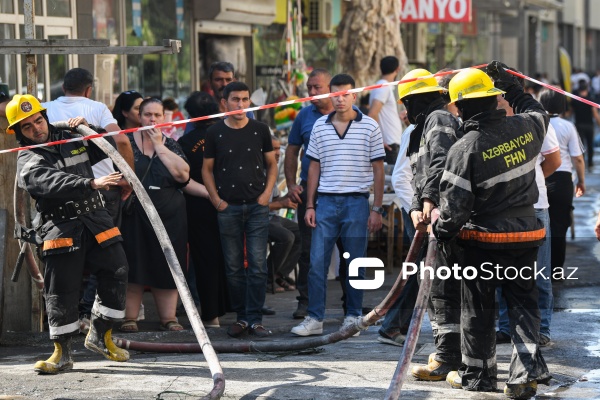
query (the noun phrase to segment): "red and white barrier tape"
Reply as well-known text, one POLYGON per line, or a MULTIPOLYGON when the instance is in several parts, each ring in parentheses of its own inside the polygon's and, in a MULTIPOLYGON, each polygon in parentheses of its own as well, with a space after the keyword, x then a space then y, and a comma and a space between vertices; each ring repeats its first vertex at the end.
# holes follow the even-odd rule
POLYGON ((542 86, 555 91, 569 97, 587 104, 596 108, 600 108, 600 104, 594 102, 576 95, 568 92, 560 88, 543 82, 514 71, 507 69, 506 71, 509 73, 522 78, 538 84, 542 86))
MULTIPOLYGON (((215 118, 220 118, 225 116, 272 108, 280 106, 285 106, 293 104, 306 102, 312 100, 321 99, 343 95, 349 93, 358 93, 372 90, 387 86, 395 86, 399 84, 428 79, 432 77, 436 77, 453 74, 472 68, 482 68, 488 64, 482 64, 476 66, 465 68, 441 72, 425 76, 390 82, 386 82, 379 84, 337 92, 324 94, 274 103, 221 113, 172 122, 157 124, 152 126, 148 126, 128 129, 83 137, 78 137, 70 139, 14 148, 10 149, 0 150, 0 154, 9 153, 41 147, 47 147, 66 143, 122 134, 156 128, 170 127, 215 118)), ((541 82, 532 78, 510 70, 506 70, 510 73, 526 79, 595 107, 600 108, 600 105, 580 97, 567 92, 559 88, 541 82)))

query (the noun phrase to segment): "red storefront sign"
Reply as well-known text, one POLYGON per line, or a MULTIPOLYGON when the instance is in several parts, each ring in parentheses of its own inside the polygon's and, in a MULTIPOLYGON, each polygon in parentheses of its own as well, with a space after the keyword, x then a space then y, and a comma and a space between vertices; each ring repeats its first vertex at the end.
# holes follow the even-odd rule
POLYGON ((462 22, 471 22, 472 7, 471 0, 402 0, 402 10, 401 21, 405 23, 426 22, 451 22, 455 23, 462 22))

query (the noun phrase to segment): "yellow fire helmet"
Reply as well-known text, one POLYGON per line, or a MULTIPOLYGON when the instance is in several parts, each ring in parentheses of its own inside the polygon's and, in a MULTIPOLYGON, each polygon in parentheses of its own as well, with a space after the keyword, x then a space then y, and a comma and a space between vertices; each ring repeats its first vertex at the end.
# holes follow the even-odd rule
MULTIPOLYGON (((439 91, 446 91, 443 87, 439 86, 436 79, 433 77, 422 79, 398 84, 398 95, 400 102, 405 97, 410 95, 430 92, 439 91)), ((430 72, 424 69, 414 69, 406 74, 401 80, 412 79, 432 75, 430 72)))
POLYGON ((45 110, 40 103, 39 100, 32 95, 28 94, 22 95, 15 95, 11 101, 6 105, 6 115, 8 122, 8 128, 6 129, 6 133, 15 134, 13 127, 14 126, 23 120, 41 111, 45 110))
POLYGON ((462 71, 452 78, 449 84, 450 103, 458 101, 467 99, 480 98, 494 96, 505 93, 505 92, 495 87, 490 77, 484 72, 475 68, 471 68, 462 71))

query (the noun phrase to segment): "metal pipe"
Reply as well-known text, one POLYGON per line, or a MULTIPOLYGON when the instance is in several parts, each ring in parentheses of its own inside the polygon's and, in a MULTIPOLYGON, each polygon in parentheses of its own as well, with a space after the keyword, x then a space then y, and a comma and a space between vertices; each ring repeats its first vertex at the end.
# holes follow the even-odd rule
MULTIPOLYGON (((432 282, 427 273, 422 278, 412 318, 400 358, 396 369, 385 397, 386 400, 395 400, 399 398, 403 383, 406 377, 418 339, 424 314, 426 310, 432 282)), ((433 228, 429 235, 429 240, 427 254, 425 261, 425 265, 435 265, 435 260, 437 252, 437 240, 433 233, 433 228)), ((439 216, 439 212, 437 208, 431 212, 431 228, 439 216)))
MULTIPOLYGON (((218 359, 206 332, 192 298, 183 273, 165 228, 153 204, 143 186, 135 174, 113 146, 108 143, 104 138, 91 139, 117 166, 125 178, 132 186, 154 229, 169 266, 185 309, 197 339, 210 369, 213 379, 213 388, 206 398, 211 399, 217 399, 222 396, 225 388, 225 381, 223 372, 218 359)), ((77 126, 77 131, 85 136, 97 134, 96 132, 84 125, 77 126)), ((71 129, 66 122, 55 122, 54 126, 60 129, 71 129)))

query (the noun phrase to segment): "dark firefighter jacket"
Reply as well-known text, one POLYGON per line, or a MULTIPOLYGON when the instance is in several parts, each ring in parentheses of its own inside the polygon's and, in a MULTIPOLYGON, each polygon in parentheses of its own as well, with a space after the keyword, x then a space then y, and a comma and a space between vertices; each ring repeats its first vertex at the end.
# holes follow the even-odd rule
POLYGON ((434 232, 439 240, 448 240, 458 235, 461 242, 485 248, 521 248, 538 246, 546 235, 543 225, 535 216, 533 205, 538 199, 538 191, 535 179, 535 166, 549 121, 548 115, 539 103, 519 89, 514 89, 505 96, 517 115, 507 118, 505 110, 496 110, 478 114, 463 123, 464 136, 450 149, 440 186, 441 205, 439 218, 434 225, 434 232))
MULTIPOLYGON (((17 162, 18 185, 28 192, 36 202, 36 208, 39 213, 47 212, 72 201, 85 200, 98 192, 90 187, 93 176, 91 165, 105 158, 105 154, 90 141, 77 141, 49 147, 36 148, 19 152, 17 162)), ((87 229, 95 236, 98 243, 103 247, 122 240, 119 230, 114 226, 112 218, 103 206, 71 219, 54 219, 46 221, 42 220, 34 227, 43 241, 43 256, 74 251, 80 248, 83 229, 87 229)), ((74 138, 75 134, 65 130, 58 130, 49 124, 49 141, 53 141, 74 138)))
POLYGON ((450 113, 444 110, 444 103, 441 99, 432 104, 425 114, 424 123, 417 121, 417 125, 411 134, 408 151, 413 175, 412 183, 414 194, 411 206, 411 211, 416 210, 421 211, 423 207, 423 199, 429 199, 439 207, 439 186, 446 161, 446 157, 449 149, 457 140, 458 120, 450 113))

